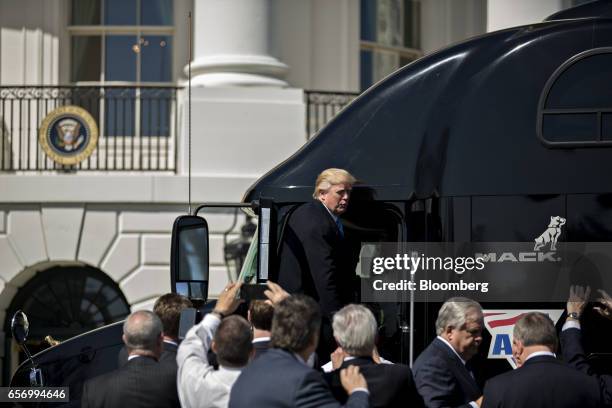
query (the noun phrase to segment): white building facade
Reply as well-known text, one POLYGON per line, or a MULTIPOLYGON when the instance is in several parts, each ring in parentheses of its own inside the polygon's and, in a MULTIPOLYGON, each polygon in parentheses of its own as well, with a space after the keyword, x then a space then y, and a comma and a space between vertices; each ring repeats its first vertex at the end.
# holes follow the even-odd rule
MULTIPOLYGON (((488 31, 540 21, 548 15, 578 2, 565 0, 196 0, 0 0, 0 251, 0 357, 3 361, 2 382, 6 384, 19 359, 8 330, 11 313, 24 308, 39 341, 45 331, 60 339, 122 318, 131 310, 150 308, 159 295, 169 291, 170 232, 175 217, 188 211, 189 131, 191 127, 192 202, 196 203, 218 201, 239 201, 250 184, 301 146, 313 128, 309 112, 328 108, 313 106, 308 96, 311 90, 337 93, 346 100, 410 61, 445 46, 488 31), (89 158, 77 165, 68 166, 55 163, 38 144, 41 120, 57 106, 80 105, 92 115, 99 129, 98 146, 89 158), (193 30, 191 123, 189 119, 187 80, 190 40, 188 15, 191 10, 193 30)), ((245 217, 216 211, 207 216, 211 232, 211 296, 219 292, 229 278, 223 254, 223 243, 237 237, 245 217)))

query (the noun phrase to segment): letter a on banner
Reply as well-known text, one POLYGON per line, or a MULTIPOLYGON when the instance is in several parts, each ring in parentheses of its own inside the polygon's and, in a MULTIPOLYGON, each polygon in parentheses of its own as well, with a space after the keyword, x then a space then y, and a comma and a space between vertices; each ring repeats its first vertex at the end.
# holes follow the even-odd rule
POLYGON ((484 322, 487 329, 492 337, 488 355, 488 359, 506 359, 513 368, 518 368, 514 360, 512 354, 512 334, 515 323, 525 314, 531 312, 540 312, 546 314, 550 317, 554 324, 559 320, 564 310, 484 310, 484 322))

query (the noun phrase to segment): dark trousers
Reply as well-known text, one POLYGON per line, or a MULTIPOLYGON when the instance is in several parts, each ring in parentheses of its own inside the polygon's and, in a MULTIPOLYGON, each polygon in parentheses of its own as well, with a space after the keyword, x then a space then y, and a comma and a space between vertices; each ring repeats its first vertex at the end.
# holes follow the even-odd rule
POLYGON ((331 360, 330 356, 333 351, 337 348, 336 342, 333 336, 333 331, 331 322, 329 318, 323 316, 322 320, 318 347, 316 351, 317 355, 320 365, 324 365, 331 360))

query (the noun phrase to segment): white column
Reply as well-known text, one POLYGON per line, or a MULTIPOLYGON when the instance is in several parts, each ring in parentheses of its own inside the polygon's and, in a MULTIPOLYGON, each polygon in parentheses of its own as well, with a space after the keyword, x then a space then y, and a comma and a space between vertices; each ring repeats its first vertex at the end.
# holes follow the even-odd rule
POLYGON ((192 86, 261 86, 284 87, 288 84, 281 79, 288 72, 288 66, 271 55, 273 47, 271 31, 272 25, 270 0, 194 0, 194 59, 192 63, 192 86))

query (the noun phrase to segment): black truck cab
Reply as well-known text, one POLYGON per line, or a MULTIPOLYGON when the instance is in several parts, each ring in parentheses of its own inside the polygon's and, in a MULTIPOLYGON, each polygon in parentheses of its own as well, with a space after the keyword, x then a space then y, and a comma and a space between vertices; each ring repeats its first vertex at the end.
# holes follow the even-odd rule
MULTIPOLYGON (((310 199, 317 174, 328 167, 345 168, 360 180, 344 218, 346 237, 354 242, 357 255, 362 242, 529 242, 540 235, 553 215, 567 219, 558 240, 570 242, 607 242, 612 235, 612 145, 612 1, 596 1, 555 14, 542 23, 507 29, 473 38, 420 59, 400 69, 359 96, 295 154, 260 178, 244 195, 244 203, 270 196, 278 215, 274 226, 279 240, 292 209, 310 199)), ((435 335, 433 325, 439 304, 419 303, 410 308, 402 303, 394 309, 384 305, 389 358, 410 363, 435 335)), ((80 380, 113 369, 110 365, 98 370, 87 366, 96 362, 62 351, 76 343, 77 338, 33 356, 50 386, 70 383, 76 369, 81 371, 80 380), (62 357, 80 361, 80 366, 63 375, 62 357)), ((611 346, 598 339, 610 339, 611 329, 595 319, 584 323, 586 333, 599 324, 599 336, 589 336, 588 350, 607 352, 611 346)), ((97 331, 79 337, 79 348, 96 344, 97 331)), ((485 369, 485 376, 511 368, 504 360, 485 369)), ((16 372, 12 385, 21 385, 26 362, 16 372)), ((118 342, 108 338, 108 348, 118 342)), ((518 305, 520 310, 537 305, 518 305)), ((117 330, 108 330, 109 335, 118 335, 117 330)), ((488 343, 482 346, 484 360, 488 343)))
MULTIPOLYGON (((345 168, 360 180, 344 218, 346 236, 358 243, 372 242, 533 242, 547 227, 552 216, 566 219, 559 240, 569 242, 607 242, 612 235, 612 184, 606 175, 612 172, 612 18, 612 2, 597 1, 558 13, 539 24, 512 28, 479 36, 422 58, 396 72, 363 93, 291 157, 258 180, 245 194, 245 203, 263 196, 273 197, 279 213, 279 239, 282 239, 282 226, 295 206, 310 200, 316 176, 323 168, 345 168)), ((412 311, 401 310, 395 325, 409 331, 410 339, 393 358, 410 363, 432 339, 438 304, 418 303, 412 311)), ((610 328, 595 318, 583 324, 590 352, 607 352, 610 328), (588 335, 597 325, 598 335, 588 335)), ((485 305, 495 309, 564 309, 563 303, 552 305, 485 305)), ((485 376, 510 368, 505 361, 487 365, 485 376)), ((488 334, 480 353, 485 359, 491 338, 488 334)))

